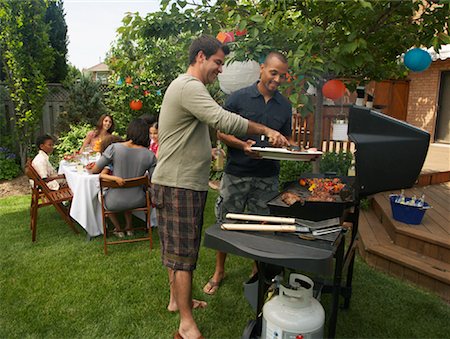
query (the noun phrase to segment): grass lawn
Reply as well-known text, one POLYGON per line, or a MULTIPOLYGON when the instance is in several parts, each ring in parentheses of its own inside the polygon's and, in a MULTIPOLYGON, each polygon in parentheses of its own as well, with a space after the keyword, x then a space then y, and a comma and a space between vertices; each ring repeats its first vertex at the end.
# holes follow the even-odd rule
MULTIPOLYGON (((108 257, 103 254, 101 237, 87 242, 83 231, 79 236, 73 233, 51 206, 39 211, 37 242, 32 245, 29 224, 29 212, 30 196, 0 198, 0 338, 48 338, 109 337, 170 338, 178 326, 178 315, 167 311, 168 287, 166 271, 161 264, 159 242, 156 231, 154 235, 154 250, 149 254, 148 243, 128 244, 110 247, 108 257)), ((349 310, 338 312, 337 338, 448 338, 450 331, 450 307, 435 296, 372 269, 358 259, 355 266, 352 302, 349 310)), ((240 338, 247 321, 255 316, 243 295, 242 284, 247 278, 251 268, 251 260, 229 255, 227 263, 227 278, 215 296, 204 295, 201 290, 213 271, 215 258, 213 250, 202 247, 198 265, 194 278, 193 296, 208 301, 207 309, 193 311, 203 335, 208 338, 240 338)), ((214 223, 213 206, 215 192, 210 192, 205 217, 205 226, 214 223)), ((329 296, 323 296, 323 304, 328 315, 329 296)))

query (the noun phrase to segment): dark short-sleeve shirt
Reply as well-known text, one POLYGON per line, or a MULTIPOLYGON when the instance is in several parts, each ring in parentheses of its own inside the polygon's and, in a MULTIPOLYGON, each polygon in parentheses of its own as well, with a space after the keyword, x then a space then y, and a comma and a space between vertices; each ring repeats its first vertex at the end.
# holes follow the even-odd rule
MULTIPOLYGON (((224 108, 238 114, 250 120, 267 126, 279 132, 285 136, 291 136, 292 114, 292 109, 291 105, 287 99, 277 91, 273 97, 266 103, 262 94, 257 90, 257 83, 232 93, 227 99, 224 108)), ((240 177, 263 177, 278 176, 280 167, 279 161, 266 159, 253 159, 247 156, 242 150, 229 147, 226 167, 225 172, 232 175, 240 177)), ((270 146, 267 141, 262 142, 260 136, 254 135, 247 135, 239 139, 245 141, 250 139, 256 141, 255 146, 270 146)))

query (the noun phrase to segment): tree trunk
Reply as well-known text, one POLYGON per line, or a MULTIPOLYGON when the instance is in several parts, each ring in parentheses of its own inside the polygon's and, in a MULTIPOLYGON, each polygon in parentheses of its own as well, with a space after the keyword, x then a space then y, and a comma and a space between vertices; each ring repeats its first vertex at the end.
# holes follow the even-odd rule
POLYGON ((21 163, 21 167, 24 171, 25 167, 27 158, 27 149, 26 145, 23 145, 22 142, 19 142, 19 154, 21 163))
MULTIPOLYGON (((323 98, 322 89, 324 82, 323 80, 319 80, 316 90, 316 99, 317 99, 315 108, 314 117, 314 130, 313 143, 314 145, 319 151, 322 147, 322 137, 323 139, 322 133, 323 117, 323 98)), ((313 162, 313 173, 318 174, 320 171, 320 158, 313 162)))

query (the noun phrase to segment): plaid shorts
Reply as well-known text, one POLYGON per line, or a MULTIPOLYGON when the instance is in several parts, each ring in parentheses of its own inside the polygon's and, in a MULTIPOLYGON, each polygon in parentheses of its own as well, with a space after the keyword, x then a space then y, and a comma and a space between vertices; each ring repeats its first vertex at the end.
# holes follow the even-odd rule
POLYGON ((158 223, 158 229, 161 246, 162 261, 163 265, 173 270, 190 271, 195 270, 200 246, 203 217, 207 194, 207 191, 195 191, 187 189, 170 187, 153 184, 153 195, 152 200, 156 207, 156 211, 158 223))

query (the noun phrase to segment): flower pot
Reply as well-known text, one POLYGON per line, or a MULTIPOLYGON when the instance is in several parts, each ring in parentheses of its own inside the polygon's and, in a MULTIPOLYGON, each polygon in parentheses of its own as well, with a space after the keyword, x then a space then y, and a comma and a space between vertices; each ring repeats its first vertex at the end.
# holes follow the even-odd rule
POLYGON ((348 139, 347 133, 348 131, 348 122, 345 120, 335 120, 332 125, 332 139, 338 141, 347 141, 348 139))

